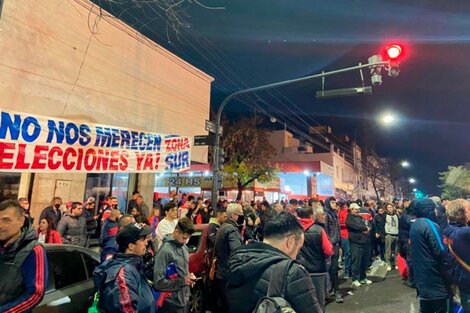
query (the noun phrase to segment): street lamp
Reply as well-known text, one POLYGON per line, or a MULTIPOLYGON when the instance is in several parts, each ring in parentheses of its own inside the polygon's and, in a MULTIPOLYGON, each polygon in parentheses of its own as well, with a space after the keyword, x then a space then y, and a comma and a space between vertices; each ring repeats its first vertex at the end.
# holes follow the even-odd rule
POLYGON ((410 167, 410 163, 409 162, 405 160, 406 161, 402 161, 401 164, 401 166, 404 168, 409 168, 410 167))
POLYGON ((409 178, 409 180, 408 180, 410 184, 415 184, 416 183, 416 179, 414 178, 409 178))
POLYGON ((383 125, 388 125, 386 126, 393 124, 397 120, 396 116, 390 113, 387 113, 383 115, 380 120, 383 125))
POLYGON ((417 192, 417 188, 413 188, 413 192, 417 192))

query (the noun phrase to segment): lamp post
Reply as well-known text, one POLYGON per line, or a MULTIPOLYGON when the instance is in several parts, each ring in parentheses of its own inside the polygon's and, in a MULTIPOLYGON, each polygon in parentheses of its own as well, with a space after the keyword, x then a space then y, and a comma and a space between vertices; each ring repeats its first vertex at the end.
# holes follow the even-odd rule
POLYGON ((231 94, 224 99, 218 109, 215 121, 215 141, 213 153, 213 171, 211 195, 211 201, 213 209, 213 214, 215 215, 218 198, 219 163, 220 143, 220 128, 222 112, 227 104, 233 99, 241 95, 262 91, 296 83, 303 82, 347 72, 367 68, 371 69, 372 81, 374 85, 380 85, 373 79, 380 75, 382 68, 389 69, 391 65, 391 61, 389 60, 384 61, 380 55, 375 56, 370 58, 368 63, 346 68, 335 70, 328 72, 324 72, 317 74, 300 78, 289 80, 279 82, 241 90, 231 94))

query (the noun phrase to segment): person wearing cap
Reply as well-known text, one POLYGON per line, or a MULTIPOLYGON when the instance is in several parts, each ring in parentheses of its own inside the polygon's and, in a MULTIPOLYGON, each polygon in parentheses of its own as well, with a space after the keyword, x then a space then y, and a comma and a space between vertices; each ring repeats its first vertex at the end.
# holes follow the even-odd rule
POLYGON ((165 295, 157 312, 163 313, 165 312, 178 313, 186 312, 189 301, 190 287, 194 285, 197 279, 194 274, 189 272, 189 256, 188 249, 186 245, 194 231, 194 225, 190 218, 184 217, 179 220, 172 234, 168 234, 164 237, 162 246, 155 256, 154 277, 154 289, 161 292, 165 295), (174 273, 168 275, 169 269, 174 273))
POLYGON ((153 292, 144 274, 143 257, 146 251, 148 243, 151 238, 151 228, 143 224, 131 223, 120 230, 116 238, 118 246, 118 252, 110 259, 95 268, 93 275, 95 288, 99 293, 99 299, 97 307, 99 312, 111 312, 115 313, 120 312, 130 313, 145 312, 155 313, 155 302, 153 292))
POLYGON ((349 233, 349 237, 351 248, 351 265, 353 285, 355 287, 359 287, 363 284, 371 284, 372 282, 366 278, 366 271, 370 246, 370 235, 371 228, 366 225, 365 220, 361 217, 360 212, 361 207, 356 203, 351 203, 350 207, 350 212, 346 219, 346 225, 349 233))

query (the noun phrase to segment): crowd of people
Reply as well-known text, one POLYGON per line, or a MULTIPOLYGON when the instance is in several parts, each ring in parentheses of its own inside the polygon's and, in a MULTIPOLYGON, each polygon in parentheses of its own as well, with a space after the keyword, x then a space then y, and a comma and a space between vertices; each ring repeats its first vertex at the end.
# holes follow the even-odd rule
POLYGON ((184 194, 179 196, 173 193, 168 198, 155 200, 150 209, 136 190, 128 204, 126 212, 121 212, 117 197, 108 196, 96 209, 96 200, 90 197, 83 202, 68 202, 63 213, 61 199, 57 197, 41 212, 37 230, 33 229, 28 199, 8 200, 0 203, 0 271, 2 278, 0 285, 0 312, 28 312, 42 300, 47 279, 47 259, 41 244, 47 243, 76 245, 88 247, 95 237, 101 249, 101 263, 94 271, 95 291, 94 295, 96 310, 102 312, 187 312, 190 290, 200 278, 189 272, 188 240, 194 232, 194 224, 208 224, 207 245, 207 284, 209 291, 209 307, 212 312, 254 312, 263 297, 282 297, 295 312, 325 312, 328 298, 341 304, 344 300, 340 288, 339 269, 344 268, 343 278, 354 288, 372 284, 366 274, 374 262, 390 271, 398 267, 398 258, 404 258, 408 271, 403 283, 418 291, 421 312, 448 312, 454 295, 459 295, 463 309, 470 313, 470 204, 467 200, 442 201, 437 197, 412 200, 397 200, 391 203, 378 203, 374 200, 347 202, 330 197, 322 201, 316 198, 301 200, 278 201, 271 204, 266 201, 220 201, 213 207, 208 200, 184 194))

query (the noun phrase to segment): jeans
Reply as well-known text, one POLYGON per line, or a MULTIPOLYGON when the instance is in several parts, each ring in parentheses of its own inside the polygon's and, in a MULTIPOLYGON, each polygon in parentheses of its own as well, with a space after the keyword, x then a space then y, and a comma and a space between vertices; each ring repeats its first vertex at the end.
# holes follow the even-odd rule
POLYGON ((334 291, 338 291, 339 284, 338 271, 339 250, 339 244, 336 244, 333 246, 334 250, 334 254, 331 258, 331 263, 329 271, 330 278, 331 282, 331 286, 334 291))
POLYGON ((326 282, 327 274, 325 273, 310 273, 310 277, 315 288, 316 293, 319 304, 322 310, 322 312, 325 312, 326 298, 326 287, 327 289, 326 282))
POLYGON ((370 252, 366 250, 371 248, 370 246, 356 243, 351 243, 351 245, 352 277, 353 281, 360 281, 366 278, 367 258, 370 252))
POLYGON ((228 306, 226 296, 226 288, 227 280, 224 280, 216 278, 214 280, 215 293, 217 294, 216 310, 215 308, 214 312, 219 313, 224 313, 228 312, 228 306))
POLYGON ((429 300, 420 299, 420 309, 419 313, 451 313, 451 303, 452 303, 451 299, 447 298, 446 298, 441 299, 429 300))
POLYGON ((379 250, 380 259, 385 262, 385 242, 379 238, 378 242, 378 246, 379 250))
POLYGON ((392 235, 387 234, 385 237, 386 255, 385 254, 387 265, 391 266, 392 264, 392 254, 396 256, 397 246, 398 240, 398 236, 392 235))
POLYGON ((350 243, 349 239, 346 239, 342 238, 342 246, 344 265, 344 275, 347 276, 351 276, 351 258, 350 243))

